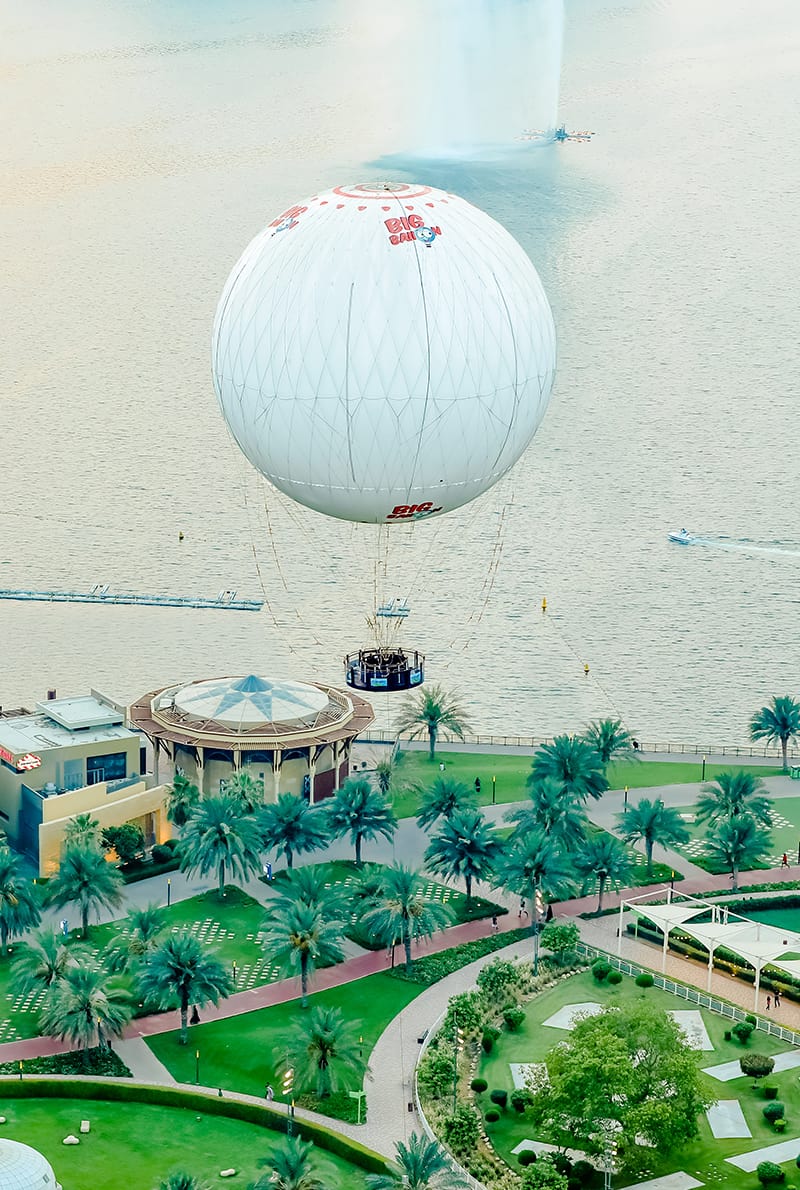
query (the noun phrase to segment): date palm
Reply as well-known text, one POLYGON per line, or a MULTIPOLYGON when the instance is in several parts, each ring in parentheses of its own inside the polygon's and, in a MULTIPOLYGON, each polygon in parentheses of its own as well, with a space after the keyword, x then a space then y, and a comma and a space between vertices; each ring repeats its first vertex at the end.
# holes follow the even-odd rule
POLYGON ((449 819, 455 812, 475 808, 475 792, 469 787, 460 781, 446 777, 441 777, 434 780, 428 788, 419 790, 421 798, 417 819, 418 825, 426 831, 440 819, 449 819))
POLYGON ((159 1005, 162 1010, 170 1009, 177 999, 180 1016, 180 1044, 186 1045, 188 1036, 188 1015, 191 1004, 200 1007, 210 1003, 215 1005, 231 994, 233 988, 231 978, 227 970, 217 958, 207 952, 199 941, 184 930, 166 939, 152 954, 148 965, 140 971, 139 986, 143 998, 159 1005))
POLYGON ((702 786, 697 805, 697 819, 712 824, 716 824, 743 814, 749 814, 757 824, 767 829, 772 825, 772 804, 763 781, 755 774, 742 770, 720 774, 715 780, 702 786))
POLYGON ((63 832, 63 843, 66 848, 75 845, 83 845, 100 849, 100 822, 88 813, 81 813, 68 819, 63 832))
POLYGON ((37 927, 41 917, 35 886, 22 875, 20 860, 6 844, 0 844, 0 951, 5 951, 11 939, 37 927))
POLYGON ((382 794, 374 789, 369 781, 364 778, 351 777, 346 780, 325 808, 326 823, 329 834, 333 839, 348 835, 355 849, 355 862, 360 868, 362 861, 362 844, 364 840, 376 840, 379 836, 391 840, 397 828, 397 819, 382 794))
POLYGON ((122 929, 106 946, 103 958, 111 972, 122 972, 135 973, 140 966, 147 965, 153 952, 158 948, 165 925, 165 911, 156 903, 151 903, 144 907, 135 909, 129 913, 122 929))
POLYGON ((679 812, 675 808, 665 806, 663 800, 642 798, 636 805, 617 815, 617 828, 625 843, 635 843, 642 839, 644 844, 648 877, 652 872, 653 847, 657 844, 663 847, 671 847, 688 842, 690 837, 689 832, 679 812))
POLYGON ((132 1015, 132 996, 119 979, 109 974, 105 968, 90 960, 84 963, 67 968, 62 978, 52 985, 41 1014, 39 1025, 43 1034, 56 1037, 86 1051, 94 1046, 106 1044, 109 1038, 121 1036, 132 1015))
POLYGON ((124 880, 116 865, 109 862, 97 847, 78 844, 69 846, 64 852, 58 871, 51 879, 46 892, 46 903, 60 909, 70 904, 76 904, 81 916, 82 934, 85 939, 88 935, 90 914, 94 912, 99 917, 101 910, 118 908, 124 900, 124 880))
POLYGON ((274 1149, 270 1157, 260 1163, 268 1166, 272 1171, 270 1175, 264 1175, 256 1182, 254 1190, 326 1190, 325 1185, 314 1170, 311 1155, 314 1147, 313 1142, 304 1140, 299 1137, 287 1137, 279 1146, 274 1149))
POLYGON ((293 1028, 287 1050, 287 1064, 294 1071, 294 1083, 301 1091, 312 1090, 318 1099, 323 1099, 354 1082, 361 1083, 366 1069, 361 1053, 361 1044, 358 1039, 359 1025, 346 1021, 340 1008, 317 1006, 293 1028))
POLYGON ((374 769, 379 792, 388 800, 392 787, 397 767, 397 763, 395 759, 391 757, 386 757, 377 762, 374 769))
POLYGON ((706 855, 730 872, 732 877, 731 891, 738 892, 738 878, 740 870, 747 870, 762 862, 772 846, 770 834, 755 822, 749 814, 741 814, 736 817, 720 822, 711 829, 706 837, 706 855))
POLYGON ((166 805, 167 818, 178 828, 183 828, 200 801, 200 789, 183 772, 175 772, 172 784, 167 788, 166 805))
POLYGON ((363 925, 386 945, 393 945, 399 941, 404 947, 406 972, 410 975, 412 971, 411 944, 413 939, 428 938, 451 923, 453 913, 445 905, 429 899, 425 893, 425 882, 419 873, 400 865, 385 869, 373 906, 365 911, 362 919, 363 925))
POLYGON ((324 847, 329 839, 326 820, 319 810, 312 810, 304 800, 291 794, 284 794, 279 797, 277 802, 263 807, 259 813, 257 819, 264 846, 283 852, 289 869, 293 867, 293 856, 309 853, 324 847))
POLYGON ((596 883, 598 888, 597 913, 601 912, 604 892, 607 883, 620 887, 630 878, 632 864, 624 844, 616 837, 605 832, 599 832, 588 837, 574 857, 575 870, 583 880, 583 893, 596 883))
POLYGON ((165 1179, 160 1182, 158 1190, 208 1190, 207 1183, 202 1183, 199 1179, 188 1173, 181 1170, 170 1175, 165 1179))
POLYGON ((443 732, 457 737, 463 740, 469 725, 465 712, 453 696, 449 694, 439 685, 434 684, 426 687, 406 699, 395 725, 398 734, 408 732, 411 740, 427 733, 429 745, 429 760, 434 761, 437 741, 443 732))
POLYGON ((518 895, 531 906, 531 927, 534 940, 534 973, 538 974, 539 927, 540 899, 545 896, 550 900, 560 900, 570 892, 573 884, 567 857, 558 842, 540 830, 534 830, 513 840, 511 847, 505 854, 497 867, 493 883, 518 895))
POLYGON ((326 865, 309 865, 286 872, 282 882, 273 886, 275 897, 270 903, 271 910, 282 910, 290 905, 300 903, 317 908, 327 920, 344 919, 349 911, 348 902, 353 896, 352 889, 342 884, 331 884, 329 870, 326 865))
POLYGON ((585 809, 575 794, 570 791, 565 792, 561 783, 553 778, 542 778, 533 782, 530 775, 527 782, 529 802, 515 808, 506 815, 506 820, 516 825, 515 838, 538 829, 566 850, 573 850, 585 840, 588 820, 585 809))
POLYGON ((444 822, 438 834, 431 841, 424 855, 425 866, 432 872, 448 879, 463 879, 465 883, 467 904, 471 904, 473 881, 488 881, 501 849, 499 837, 479 810, 470 809, 457 812, 444 822))
POLYGON ((633 745, 633 737, 618 717, 591 721, 583 733, 583 739, 595 750, 606 767, 615 760, 641 760, 633 745))
POLYGON ((241 770, 232 774, 225 782, 224 795, 239 805, 243 814, 254 814, 263 805, 264 797, 264 782, 262 778, 253 777, 250 773, 241 770))
POLYGON ((788 746, 790 741, 800 736, 800 702, 789 696, 773 696, 769 704, 758 710, 752 717, 749 724, 750 736, 754 741, 763 740, 768 743, 778 740, 781 748, 783 770, 788 772, 788 746))
POLYGON ((439 1143, 423 1135, 412 1132, 407 1142, 395 1142, 397 1171, 385 1174, 368 1174, 365 1183, 367 1190, 465 1190, 471 1184, 457 1170, 446 1152, 439 1143))
POLYGON ((276 906, 265 921, 263 945, 270 959, 285 970, 298 972, 301 980, 302 1008, 307 1007, 309 978, 318 966, 329 965, 342 961, 344 954, 341 944, 344 932, 344 921, 327 917, 320 906, 299 901, 276 906))
POLYGON ((590 798, 599 799, 609 787, 604 764, 594 747, 585 740, 577 736, 560 735, 555 737, 551 743, 541 746, 534 755, 530 779, 534 785, 544 778, 554 779, 566 794, 570 794, 580 801, 585 802, 590 798))
POLYGON ((241 814, 238 804, 225 797, 206 799, 197 806, 186 823, 179 847, 180 865, 182 871, 204 875, 216 871, 220 897, 224 896, 226 875, 245 879, 261 869, 261 833, 254 817, 241 814))
POLYGON ((24 995, 41 990, 47 990, 62 979, 69 968, 86 962, 89 957, 89 951, 78 944, 67 946, 61 936, 55 935, 51 927, 44 927, 18 947, 13 961, 11 985, 16 993, 24 995))

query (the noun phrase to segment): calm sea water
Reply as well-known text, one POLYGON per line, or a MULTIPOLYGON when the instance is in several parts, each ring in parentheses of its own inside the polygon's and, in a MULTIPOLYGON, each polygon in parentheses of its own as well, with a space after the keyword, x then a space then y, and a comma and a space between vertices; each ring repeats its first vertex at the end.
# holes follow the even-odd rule
MULTIPOLYGON (((376 586, 376 557, 387 567, 380 591, 412 596, 405 640, 426 650, 430 677, 460 691, 479 729, 540 734, 578 727, 591 715, 619 712, 644 739, 744 741, 748 714, 772 693, 797 692, 800 465, 797 444, 797 234, 800 12, 795 0, 568 0, 560 114, 570 126, 595 130, 592 142, 528 149, 514 141, 519 108, 509 100, 508 142, 489 157, 446 150, 458 98, 452 51, 437 70, 438 25, 422 0, 395 7, 358 0, 172 0, 2 0, 0 184, 3 460, 0 469, 0 587, 85 588, 98 580, 126 590, 214 594, 222 587, 269 599, 264 614, 0 603, 1 701, 6 705, 95 686, 126 699, 166 681, 245 671, 340 680, 342 654, 362 642, 376 586), (325 185, 377 177, 414 178, 458 190, 506 224, 532 255, 551 297, 559 331, 561 364, 552 407, 530 451, 509 479, 471 508, 378 548, 376 529, 345 526, 294 508, 265 489, 229 441, 217 411, 209 376, 209 334, 217 295, 242 246, 276 211, 325 185), (685 525, 706 543, 684 548, 668 544, 666 530, 685 525)), ((552 64, 546 39, 520 45, 503 75, 534 96, 552 64)))

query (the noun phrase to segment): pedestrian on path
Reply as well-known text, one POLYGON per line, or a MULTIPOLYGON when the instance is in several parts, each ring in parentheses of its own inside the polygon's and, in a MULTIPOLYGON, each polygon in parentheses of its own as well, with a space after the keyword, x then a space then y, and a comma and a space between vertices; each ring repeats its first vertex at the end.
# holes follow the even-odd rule
POLYGON ((545 922, 548 923, 552 921, 554 916, 552 904, 549 903, 547 909, 545 917, 545 922))
POLYGON ((780 993, 776 990, 774 997, 774 1008, 777 1009, 780 1007, 780 993))
POLYGON ((528 915, 526 908, 526 903, 524 899, 520 903, 519 916, 520 918, 524 916, 527 917, 528 915))
POLYGON ((492 916, 491 923, 493 931, 496 932, 499 930, 497 915, 496 914, 492 916))
POLYGON ((269 1084, 267 1084, 265 1090, 265 1099, 269 1102, 274 1101, 274 1091, 273 1087, 269 1084))
POLYGON ((767 994, 766 999, 766 1011, 769 1012, 771 1007, 771 998, 770 994, 767 994))
POLYGON ((781 868, 789 868, 788 854, 784 851, 782 858, 781 864, 781 868))

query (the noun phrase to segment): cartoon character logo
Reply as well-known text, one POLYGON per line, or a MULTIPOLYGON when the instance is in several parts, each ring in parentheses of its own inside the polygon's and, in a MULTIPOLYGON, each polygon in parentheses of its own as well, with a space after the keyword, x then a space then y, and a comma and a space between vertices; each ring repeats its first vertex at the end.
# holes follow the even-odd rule
POLYGON ((438 230, 431 227, 424 226, 419 228, 414 232, 417 239, 427 245, 430 245, 435 240, 438 230))
POLYGON ((298 217, 309 209, 307 206, 295 205, 270 223, 269 227, 273 229, 272 235, 288 230, 294 227, 298 224, 298 217))
POLYGON ((421 216, 417 214, 407 216, 385 219, 384 224, 389 234, 391 244, 395 245, 400 243, 417 241, 422 243, 426 246, 430 246, 438 236, 442 234, 440 226, 426 226, 421 216))
POLYGON ((282 221, 274 228, 273 235, 290 229, 297 225, 298 221, 296 218, 287 218, 282 221))

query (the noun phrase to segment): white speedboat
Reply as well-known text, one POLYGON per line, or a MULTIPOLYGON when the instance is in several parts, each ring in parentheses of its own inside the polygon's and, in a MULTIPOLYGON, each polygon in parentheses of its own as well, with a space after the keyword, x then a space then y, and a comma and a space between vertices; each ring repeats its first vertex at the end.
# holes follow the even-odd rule
POLYGON ((684 528, 683 528, 678 531, 671 531, 668 535, 669 540, 675 543, 682 544, 691 544, 695 538, 684 528))

